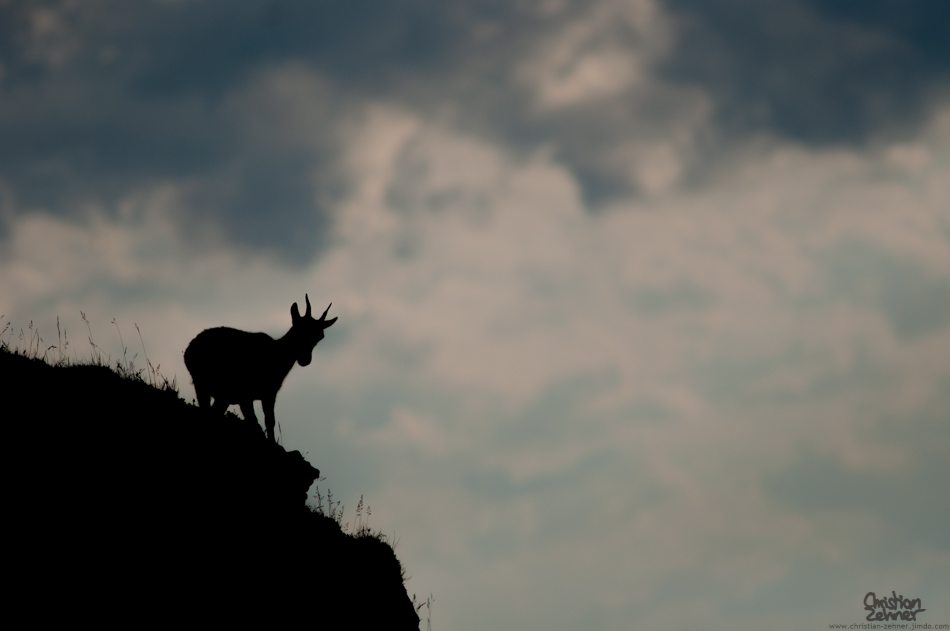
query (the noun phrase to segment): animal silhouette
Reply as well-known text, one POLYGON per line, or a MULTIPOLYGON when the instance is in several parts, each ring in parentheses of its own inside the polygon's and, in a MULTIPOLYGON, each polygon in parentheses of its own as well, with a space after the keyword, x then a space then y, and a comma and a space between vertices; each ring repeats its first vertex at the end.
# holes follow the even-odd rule
POLYGON ((226 327, 207 329, 198 334, 189 344, 184 354, 184 361, 192 377, 199 406, 208 407, 213 397, 211 409, 223 415, 230 404, 238 404, 245 418, 257 421, 253 406, 253 400, 260 400, 264 411, 266 436, 274 442, 275 415, 274 410, 277 392, 296 361, 303 367, 310 364, 314 347, 324 336, 324 330, 336 322, 337 318, 326 320, 330 305, 319 319, 312 319, 309 298, 305 294, 306 312, 302 317, 295 302, 291 308, 292 326, 284 336, 277 340, 264 333, 253 333, 226 327))

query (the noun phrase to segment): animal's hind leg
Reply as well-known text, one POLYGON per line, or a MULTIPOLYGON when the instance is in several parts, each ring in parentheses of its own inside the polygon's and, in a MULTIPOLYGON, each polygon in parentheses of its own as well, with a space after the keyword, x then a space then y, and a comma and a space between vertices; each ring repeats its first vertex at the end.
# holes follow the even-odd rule
POLYGON ((215 398, 213 405, 211 407, 212 411, 218 415, 223 416, 226 412, 229 405, 224 399, 215 398))
POLYGON ((275 403, 275 397, 262 399, 262 406, 264 411, 266 436, 272 441, 277 442, 274 435, 275 421, 275 415, 274 411, 275 403))
POLYGON ((253 421, 256 425, 259 421, 254 413, 253 400, 240 403, 240 408, 245 420, 248 421, 253 421))

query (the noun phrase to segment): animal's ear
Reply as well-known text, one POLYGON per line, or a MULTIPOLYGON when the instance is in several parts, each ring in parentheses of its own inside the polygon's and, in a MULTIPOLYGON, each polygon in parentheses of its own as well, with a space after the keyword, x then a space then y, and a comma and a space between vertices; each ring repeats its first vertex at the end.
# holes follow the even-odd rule
POLYGON ((295 323, 301 319, 297 303, 294 303, 291 308, 292 323, 295 323))
POLYGON ((324 321, 322 325, 324 329, 327 328, 336 322, 338 318, 334 317, 333 319, 324 321))

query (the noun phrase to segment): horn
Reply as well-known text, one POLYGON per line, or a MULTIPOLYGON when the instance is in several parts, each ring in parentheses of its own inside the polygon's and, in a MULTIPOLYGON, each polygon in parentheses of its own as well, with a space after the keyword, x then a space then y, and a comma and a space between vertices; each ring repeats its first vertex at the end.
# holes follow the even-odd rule
POLYGON ((332 303, 329 304, 327 308, 323 313, 320 319, 321 321, 325 321, 327 315, 329 310, 330 306, 332 306, 332 303))
POLYGON ((305 317, 311 317, 311 306, 309 302, 309 299, 307 294, 305 294, 306 308, 306 312, 305 317))

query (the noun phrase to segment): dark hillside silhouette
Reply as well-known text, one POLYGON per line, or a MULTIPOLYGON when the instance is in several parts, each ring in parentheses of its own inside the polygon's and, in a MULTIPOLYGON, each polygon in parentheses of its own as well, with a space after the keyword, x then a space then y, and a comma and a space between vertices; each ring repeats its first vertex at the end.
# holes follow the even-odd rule
POLYGON ((302 620, 306 625, 367 629, 418 629, 419 619, 405 589, 403 571, 390 546, 379 537, 346 535, 336 521, 305 506, 308 490, 320 473, 297 452, 288 452, 267 438, 254 420, 220 415, 182 401, 173 388, 160 389, 100 365, 55 366, 0 348, 0 383, 4 396, 6 482, 4 574, 14 593, 7 592, 8 607, 39 620, 124 621, 136 625, 156 619, 197 622, 302 620))
POLYGON ((296 302, 291 306, 292 328, 277 341, 265 333, 251 333, 226 327, 219 327, 203 331, 191 341, 184 354, 185 364, 192 376, 198 402, 201 407, 209 407, 211 398, 215 400, 211 410, 223 415, 230 404, 238 404, 245 418, 257 422, 253 407, 253 400, 261 400, 264 412, 267 437, 274 441, 275 416, 274 411, 276 395, 295 362, 303 366, 309 365, 312 359, 312 352, 318 342, 324 338, 324 330, 336 322, 337 318, 326 320, 329 305, 319 320, 312 319, 309 298, 305 295, 306 313, 301 317, 296 302))

